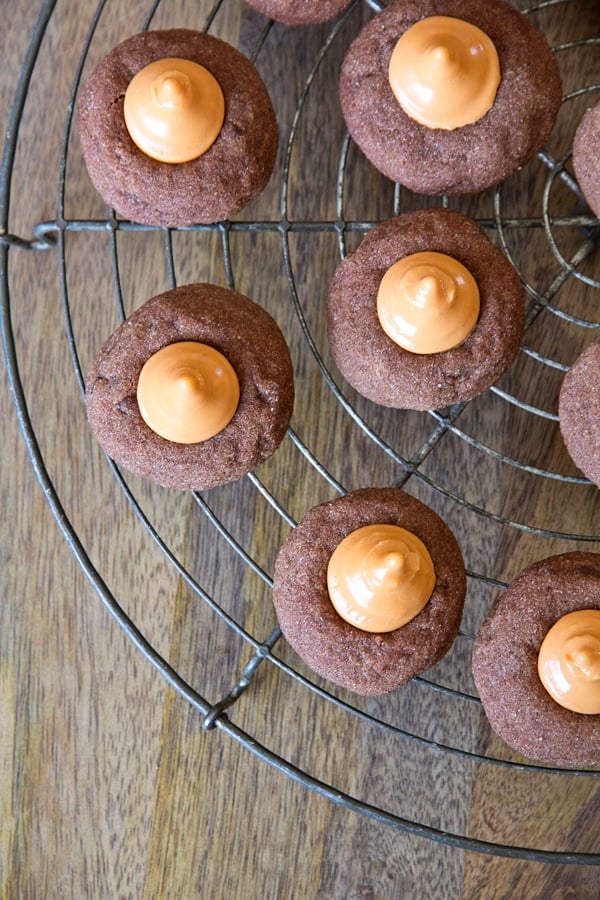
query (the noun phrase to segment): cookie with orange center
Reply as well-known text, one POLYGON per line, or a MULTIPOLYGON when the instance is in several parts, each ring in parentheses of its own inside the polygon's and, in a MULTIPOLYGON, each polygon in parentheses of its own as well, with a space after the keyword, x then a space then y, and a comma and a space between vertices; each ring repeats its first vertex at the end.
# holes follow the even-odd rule
POLYGON ((504 595, 497 601, 477 634, 473 649, 473 675, 486 714, 493 729, 508 745, 528 758, 557 766, 584 767, 600 764, 600 554, 576 551, 546 558, 527 567, 512 581, 504 595))
POLYGON ((236 214, 263 190, 271 176, 278 148, 278 127, 270 96, 255 66, 233 46, 213 36, 186 28, 138 33, 119 44, 96 67, 82 86, 78 110, 79 137, 89 177, 106 203, 124 217, 143 224, 174 227, 216 222, 236 214))
POLYGON ((267 16, 286 25, 293 26, 317 24, 332 19, 340 14, 348 8, 354 0, 244 0, 247 4, 267 16))
POLYGON ((527 163, 545 143, 553 125, 563 96, 558 66, 546 39, 525 15, 501 0, 395 0, 373 18, 352 42, 342 65, 339 87, 341 108, 349 133, 371 163, 389 178, 417 192, 440 195, 478 192, 498 183, 527 163))
POLYGON ((358 249, 342 260, 328 288, 328 335, 331 352, 342 375, 361 394, 376 403, 390 407, 423 410, 442 407, 470 399, 486 390, 509 368, 517 355, 524 330, 525 302, 519 276, 509 261, 472 220, 457 212, 442 208, 422 210, 405 214, 376 226, 366 235, 358 249))
POLYGON ((282 634, 300 657, 318 675, 362 695, 379 695, 395 689, 438 662, 449 650, 458 633, 466 591, 465 567, 457 541, 446 523, 430 508, 398 488, 365 488, 310 509, 280 547, 274 570, 273 599, 282 634))
POLYGON ((201 490, 239 479, 273 454, 286 433, 293 407, 294 387, 292 364, 285 338, 275 321, 262 307, 240 294, 212 284, 185 285, 152 298, 125 320, 108 339, 92 363, 86 381, 87 418, 99 442, 109 456, 126 469, 156 481, 164 487, 186 490, 201 490))

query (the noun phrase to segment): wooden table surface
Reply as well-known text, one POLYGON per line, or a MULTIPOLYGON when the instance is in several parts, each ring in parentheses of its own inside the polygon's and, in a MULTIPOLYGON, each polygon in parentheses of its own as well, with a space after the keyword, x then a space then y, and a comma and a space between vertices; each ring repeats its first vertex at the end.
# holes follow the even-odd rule
MULTIPOLYGON (((0 401, 2 428, 0 695, 0 893, 3 898, 522 898, 600 898, 600 871, 584 854, 600 856, 600 782, 594 774, 547 773, 517 756, 492 734, 475 696, 469 665, 473 636, 497 594, 528 562, 576 547, 599 551, 599 492, 583 480, 567 456, 556 421, 557 397, 564 371, 597 333, 600 266, 591 217, 578 196, 569 157, 574 130, 585 108, 597 100, 600 67, 598 3, 575 0, 533 14, 557 50, 566 98, 544 155, 508 180, 501 192, 448 201, 476 219, 513 258, 533 304, 523 350, 508 376, 454 418, 379 409, 353 393, 332 364, 325 335, 325 289, 341 255, 356 246, 369 225, 398 213, 443 201, 394 190, 346 140, 334 88, 345 47, 374 10, 358 2, 339 26, 264 30, 268 21, 238 0, 224 0, 209 28, 254 57, 274 99, 281 132, 281 153, 268 189, 230 226, 168 233, 116 224, 88 180, 69 115, 80 64, 84 75, 121 39, 147 26, 148 0, 109 0, 98 14, 87 54, 83 51, 95 12, 94 0, 57 0, 32 65, 17 135, 11 130, 4 226, 9 233, 30 240, 38 223, 51 240, 47 249, 2 248, 14 391, 26 404, 23 420, 32 446, 27 452, 5 373, 0 401), (266 307, 282 326, 294 358, 297 398, 290 436, 255 476, 197 497, 168 491, 126 475, 125 491, 86 426, 80 376, 121 316, 172 284, 203 280, 235 287, 266 307), (280 541, 309 507, 354 487, 398 483, 442 513, 459 538, 470 577, 462 634, 446 660, 415 683, 382 699, 360 700, 312 676, 280 640, 232 707, 205 720, 205 713, 230 693, 246 664, 275 627, 269 580, 280 541), (109 612, 112 597, 180 680, 175 688, 143 655, 109 612), (255 755, 261 747, 299 773, 308 773, 331 797, 311 790, 255 755), (332 800, 355 797, 375 818, 332 800)), ((41 3, 2 0, 0 104, 7 122, 41 3)), ((150 27, 204 27, 213 0, 163 0, 150 27)))

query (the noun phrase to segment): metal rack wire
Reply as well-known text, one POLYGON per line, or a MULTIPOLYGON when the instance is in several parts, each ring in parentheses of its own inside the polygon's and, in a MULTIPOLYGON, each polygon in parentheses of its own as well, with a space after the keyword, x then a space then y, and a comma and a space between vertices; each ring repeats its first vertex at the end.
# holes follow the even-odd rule
MULTIPOLYGON (((418 437, 409 442, 341 382, 330 361, 315 314, 302 290, 301 256, 295 252, 294 240, 327 239, 342 258, 379 219, 369 209, 359 216, 353 183, 357 169, 366 179, 373 178, 346 134, 335 148, 335 216, 294 216, 290 207, 298 205, 290 179, 291 161, 302 142, 303 119, 333 47, 342 47, 349 31, 386 4, 357 0, 344 16, 322 31, 323 40, 308 59, 305 81, 290 119, 282 151, 277 206, 272 216, 185 229, 185 239, 211 240, 220 250, 225 283, 234 288, 240 276, 232 244, 238 236, 259 242, 267 238, 278 241, 289 300, 301 336, 298 365, 316 367, 326 403, 334 406, 357 442, 365 442, 382 461, 379 478, 394 470, 393 482, 427 498, 454 521, 477 522, 485 542, 488 529, 501 528, 511 542, 530 538, 537 547, 600 547, 600 535, 594 528, 581 530, 507 512, 473 490, 469 480, 448 484, 441 455, 449 453, 483 467, 485 481, 491 473, 517 485, 560 483, 565 498, 575 496, 591 510, 594 490, 580 474, 563 463, 548 465, 546 450, 504 443, 482 423, 487 412, 494 421, 516 415, 528 431, 536 428, 555 435, 559 424, 555 408, 531 394, 530 368, 557 383, 570 364, 538 335, 564 327, 577 332, 579 345, 600 331, 598 308, 598 222, 587 209, 569 167, 570 147, 543 149, 527 177, 525 207, 536 190, 541 206, 532 211, 507 198, 505 185, 489 192, 485 205, 467 206, 481 226, 492 234, 520 274, 529 299, 528 328, 516 372, 491 389, 481 401, 409 417, 418 437), (545 243, 548 264, 532 276, 519 236, 524 232, 545 243), (574 284, 578 302, 571 304, 564 294, 574 284)), ((339 804, 396 828, 462 849, 546 862, 600 865, 600 853, 524 846, 469 833, 467 828, 384 805, 327 779, 302 759, 302 747, 295 760, 271 749, 255 730, 234 723, 232 709, 251 686, 257 691, 256 673, 268 666, 312 695, 316 703, 333 704, 341 715, 378 736, 409 746, 419 757, 440 759, 456 767, 489 767, 541 778, 598 778, 600 772, 553 769, 482 748, 473 740, 422 727, 410 706, 460 704, 469 716, 481 718, 479 701, 467 676, 470 645, 490 595, 506 587, 506 571, 487 569, 476 551, 468 573, 472 598, 462 627, 456 656, 438 672, 415 679, 405 704, 363 702, 316 680, 283 648, 278 627, 265 630, 246 628, 234 604, 203 585, 198 573, 181 558, 146 508, 139 488, 106 459, 131 515, 138 519, 147 543, 161 554, 191 593, 239 642, 241 651, 224 676, 230 687, 211 700, 153 642, 128 608, 128 598, 117 597, 89 553, 75 523, 71 521, 50 472, 49 460, 39 444, 21 376, 11 309, 10 257, 23 249, 56 254, 60 278, 64 333, 82 403, 84 379, 77 319, 79 314, 69 275, 69 248, 72 235, 96 236, 108 246, 117 318, 123 320, 131 302, 123 288, 124 254, 121 238, 160 237, 169 285, 180 283, 181 257, 176 248, 177 233, 162 229, 151 229, 118 219, 111 210, 102 218, 67 214, 76 97, 99 23, 109 14, 110 0, 100 1, 84 42, 66 110, 55 219, 34 225, 31 239, 11 232, 11 182, 23 111, 45 34, 59 0, 48 0, 41 11, 23 66, 7 134, 0 187, 3 342, 14 405, 35 475, 74 557, 108 611, 145 658, 199 714, 204 729, 222 731, 286 775, 339 804)), ((233 533, 212 494, 191 496, 198 517, 221 547, 269 593, 271 581, 266 557, 247 548, 245 536, 233 533)), ((294 418, 287 439, 287 455, 332 495, 347 490, 341 468, 315 447, 322 446, 303 420, 294 418)), ((266 475, 250 473, 244 487, 285 529, 295 525, 298 502, 280 496, 266 475)), ((279 28, 268 23, 253 31, 249 54, 260 67, 279 28)), ((431 202, 388 185, 390 214, 431 202)), ((555 43, 556 55, 599 47, 600 36, 555 43)), ((598 81, 566 91, 563 103, 582 102, 600 88, 598 81)), ((216 0, 203 27, 217 29, 227 0, 216 0)), ((526 12, 535 16, 568 4, 570 0, 544 0, 526 12)), ((161 0, 153 0, 143 27, 152 28, 161 0)))

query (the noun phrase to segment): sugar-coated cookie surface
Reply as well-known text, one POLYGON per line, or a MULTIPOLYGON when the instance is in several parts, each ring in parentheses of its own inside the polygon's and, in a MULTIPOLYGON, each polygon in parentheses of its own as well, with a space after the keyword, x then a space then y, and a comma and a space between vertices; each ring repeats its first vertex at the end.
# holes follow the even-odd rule
POLYGON ((557 620, 568 613, 582 609, 600 609, 600 553, 572 552, 551 557, 534 563, 518 575, 492 609, 477 635, 473 650, 473 675, 487 716, 494 731, 511 747, 530 759, 566 767, 584 767, 600 764, 600 716, 572 712, 556 702, 544 688, 537 671, 538 652, 545 636, 557 620))
POLYGON ((343 260, 330 283, 328 294, 328 334, 331 351, 338 368, 349 383, 365 397, 384 406, 413 409, 439 408, 472 398, 486 389, 508 369, 517 354, 524 329, 525 301, 519 277, 511 263, 474 222, 458 212, 440 208, 407 213, 379 225, 368 232, 358 249, 343 260), (377 293, 383 275, 392 264, 405 256, 427 250, 438 251, 455 257, 471 272, 479 288, 481 305, 478 323, 463 343, 448 351, 426 355, 410 352, 397 345, 382 329, 377 314, 377 293))
POLYGON ((498 183, 529 161, 543 145, 553 126, 562 98, 562 87, 557 63, 545 38, 523 14, 502 0, 396 0, 373 18, 350 46, 342 67, 339 86, 342 111, 351 136, 372 164, 387 177, 421 193, 440 195, 478 192, 498 183), (493 106, 479 121, 449 131, 424 126, 408 116, 396 100, 388 82, 388 65, 396 42, 409 27, 424 17, 436 15, 463 19, 479 27, 494 43, 500 61, 501 81, 493 106))
POLYGON ((151 31, 132 36, 113 49, 88 77, 82 88, 78 113, 79 138, 90 179, 103 199, 122 216, 143 224, 174 227, 216 222, 232 216, 258 195, 266 185, 272 172, 278 148, 278 126, 269 94, 255 66, 234 47, 214 36, 186 29, 171 29, 163 31, 151 31), (132 141, 124 121, 123 102, 126 90, 133 76, 153 61, 171 57, 185 58, 203 66, 217 79, 225 99, 225 120, 217 140, 202 156, 188 162, 175 164, 160 162, 145 155, 132 141))
POLYGON ((238 479, 274 453, 285 435, 293 409, 294 389, 292 363, 285 339, 274 319, 261 307, 243 295, 212 284, 194 284, 182 286, 154 297, 133 313, 108 339, 93 362, 86 380, 86 396, 88 420, 100 444, 111 458, 128 470, 152 479, 165 487, 186 490, 201 490, 238 479), (148 358, 163 347, 181 341, 195 341, 208 344, 222 353, 233 367, 239 380, 240 392, 239 406, 229 424, 215 436, 199 443, 181 444, 164 439, 149 428, 140 413, 137 398, 138 377, 148 358))
POLYGON ((600 154, 598 150, 600 143, 600 101, 595 106, 587 110, 576 131, 573 144, 573 165, 579 185, 589 206, 596 216, 600 217, 600 154))
POLYGON ((275 20, 287 25, 307 25, 320 23, 333 18, 349 7, 354 0, 244 0, 248 5, 275 20))
POLYGON ((565 375, 559 396, 559 420, 561 432, 568 451, 573 461, 588 479, 600 487, 600 338, 590 344, 580 355, 565 375))
POLYGON ((376 695, 391 691, 439 661, 449 650, 458 633, 466 591, 466 575, 461 553, 453 533, 437 513, 412 496, 397 488, 364 488, 310 509, 286 539, 277 556, 274 573, 273 600, 281 629, 288 642, 309 667, 322 676, 361 695, 376 695), (382 523, 400 526, 415 534, 425 545, 434 563, 436 582, 432 596, 419 614, 404 626, 384 634, 361 631, 340 617, 330 602, 327 585, 327 567, 332 553, 344 537, 361 526, 382 523))

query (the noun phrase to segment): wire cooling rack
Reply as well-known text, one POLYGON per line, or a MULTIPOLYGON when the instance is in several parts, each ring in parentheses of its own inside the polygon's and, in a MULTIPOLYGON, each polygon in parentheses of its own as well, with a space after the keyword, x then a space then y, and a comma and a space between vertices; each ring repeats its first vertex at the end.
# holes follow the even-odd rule
MULTIPOLYGON (((493 600, 526 563, 568 549, 600 550, 598 491, 573 467, 560 440, 556 408, 561 379, 582 348, 600 333, 598 223, 581 197, 570 163, 573 132, 585 109, 599 100, 600 15, 572 0, 548 0, 523 9, 549 37, 564 75, 564 101, 551 139, 535 160, 496 189, 468 199, 420 197, 388 182, 373 171, 347 136, 335 102, 335 77, 348 42, 385 3, 356 1, 340 19, 314 29, 284 29, 233 0, 215 0, 200 24, 181 3, 174 23, 166 1, 149 4, 142 21, 120 23, 121 33, 110 31, 115 3, 101 2, 86 30, 64 104, 54 112, 65 119, 58 164, 56 217, 35 223, 27 235, 12 226, 19 200, 13 180, 27 104, 60 1, 44 3, 25 59, 12 108, 3 159, 1 189, 2 331, 10 386, 19 423, 36 476, 70 550, 107 609, 140 652, 196 711, 204 729, 222 731, 283 773, 341 805, 404 831, 467 850, 546 862, 600 864, 597 834, 557 835, 554 845, 528 846, 527 830, 513 841, 508 800, 504 827, 470 819, 470 796, 492 781, 513 797, 530 782, 556 785, 556 803, 575 778, 594 791, 600 770, 574 771, 539 766, 512 753, 490 732, 470 676, 471 641, 493 600), (105 582, 103 555, 88 548, 97 512, 66 509, 51 449, 41 445, 27 385, 22 383, 12 275, 13 260, 24 251, 56 257, 62 315, 59 340, 68 356, 81 411, 85 370, 110 331, 148 296, 189 280, 217 280, 262 302, 283 326, 295 361, 298 397, 290 431, 272 460, 237 484, 203 494, 172 494, 125 475, 88 440, 99 491, 119 489, 118 514, 139 522, 140 602, 105 582), (280 160, 266 193, 234 221, 173 231, 148 228, 124 221, 102 205, 89 184, 84 194, 74 121, 78 89, 89 69, 121 38, 140 29, 188 24, 237 41, 259 68, 274 99, 281 128, 280 160), (334 369, 325 338, 323 292, 337 264, 377 222, 405 211, 435 204, 456 207, 477 220, 518 269, 529 303, 525 341, 513 369, 481 398, 444 410, 416 413, 378 409, 353 392, 334 369), (469 589, 461 633, 447 659, 406 687, 383 698, 357 698, 312 676, 284 644, 270 605, 271 569, 280 541, 308 507, 355 487, 395 483, 418 496, 443 515, 459 538, 467 562, 469 589), (176 650, 154 633, 151 566, 166 564, 188 599, 189 646, 182 640, 176 650), (393 792, 364 776, 351 783, 336 774, 336 754, 387 755, 393 792), (334 707, 341 737, 329 760, 315 759, 309 745, 323 707, 334 707), (260 284, 246 285, 244 264, 250 253, 260 257, 265 272, 260 284), (291 701, 273 711, 268 708, 271 684, 283 680, 291 701), (158 254, 164 262, 164 283, 148 283, 145 260, 158 254), (278 91, 291 52, 298 63, 293 92, 278 91), (192 553, 171 524, 183 520, 192 534, 192 553), (95 293, 112 301, 90 304, 88 290, 95 278, 95 293), (240 526, 240 507, 258 531, 240 526)), ((86 431, 84 413, 72 427, 86 431)))

